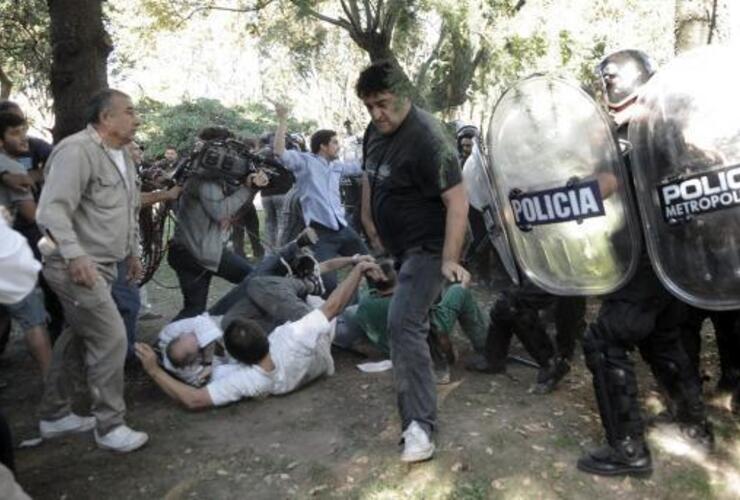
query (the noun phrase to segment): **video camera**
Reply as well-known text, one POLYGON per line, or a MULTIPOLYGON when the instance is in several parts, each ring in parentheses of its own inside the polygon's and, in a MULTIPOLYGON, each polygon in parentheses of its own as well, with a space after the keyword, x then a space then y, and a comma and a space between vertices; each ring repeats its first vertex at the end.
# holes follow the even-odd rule
POLYGON ((266 173, 269 178, 277 177, 284 168, 278 161, 252 154, 242 142, 230 138, 207 141, 197 141, 190 155, 177 166, 172 176, 173 181, 178 184, 182 184, 193 175, 211 179, 223 180, 228 184, 235 186, 241 185, 249 174, 257 173, 259 169, 266 173))

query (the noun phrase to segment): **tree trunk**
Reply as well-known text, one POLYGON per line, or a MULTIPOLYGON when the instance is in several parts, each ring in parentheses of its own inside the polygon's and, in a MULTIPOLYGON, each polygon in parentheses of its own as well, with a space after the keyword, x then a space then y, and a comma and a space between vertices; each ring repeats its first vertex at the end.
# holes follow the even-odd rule
POLYGON ((93 94, 107 86, 107 59, 112 49, 112 43, 103 26, 102 11, 102 0, 47 0, 51 23, 51 40, 53 57, 51 75, 51 90, 54 103, 55 125, 52 132, 55 143, 85 127, 85 109, 88 101, 93 94))

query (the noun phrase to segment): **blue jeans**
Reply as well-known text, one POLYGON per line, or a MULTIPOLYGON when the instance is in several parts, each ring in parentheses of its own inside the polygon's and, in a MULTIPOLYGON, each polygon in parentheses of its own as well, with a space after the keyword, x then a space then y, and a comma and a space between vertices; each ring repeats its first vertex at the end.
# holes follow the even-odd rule
MULTIPOLYGON (((369 253, 368 248, 364 242, 355 230, 348 226, 343 227, 338 230, 333 230, 317 223, 310 224, 317 232, 319 239, 312 249, 318 262, 322 262, 340 256, 351 256, 357 254, 365 254, 369 253)), ((326 290, 325 298, 337 287, 337 277, 336 272, 330 272, 322 275, 323 282, 326 290)))
POLYGON ((141 305, 139 289, 137 283, 131 283, 127 280, 128 266, 126 261, 122 261, 117 264, 117 277, 112 285, 111 294, 114 301, 123 320, 126 332, 127 340, 127 359, 135 359, 133 344, 136 340, 137 326, 137 321, 141 305))
POLYGON ((436 385, 431 354, 427 340, 430 328, 429 315, 430 308, 440 293, 442 282, 440 255, 420 249, 411 249, 397 260, 399 266, 398 281, 390 306, 388 316, 388 330, 390 334, 391 357, 399 411, 402 422, 402 429, 406 429, 411 421, 415 421, 430 435, 436 425, 436 385))

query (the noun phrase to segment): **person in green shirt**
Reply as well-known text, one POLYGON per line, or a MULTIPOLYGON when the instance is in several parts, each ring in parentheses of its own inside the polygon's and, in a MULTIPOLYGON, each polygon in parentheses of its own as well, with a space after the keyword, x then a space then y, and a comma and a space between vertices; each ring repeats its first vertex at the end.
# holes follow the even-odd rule
MULTIPOLYGON (((470 290, 459 284, 453 284, 443 291, 439 301, 434 304, 430 311, 431 333, 430 345, 435 364, 438 383, 449 383, 449 374, 448 363, 454 360, 451 347, 450 336, 456 323, 460 323, 462 331, 469 340, 475 353, 468 365, 485 362, 484 354, 487 331, 487 323, 470 290)), ((386 355, 390 354, 389 333, 387 327, 388 311, 396 283, 396 277, 392 261, 386 260, 379 263, 388 279, 382 282, 368 281, 369 288, 360 294, 358 304, 345 312, 334 344, 348 348, 363 336, 380 351, 386 355)))

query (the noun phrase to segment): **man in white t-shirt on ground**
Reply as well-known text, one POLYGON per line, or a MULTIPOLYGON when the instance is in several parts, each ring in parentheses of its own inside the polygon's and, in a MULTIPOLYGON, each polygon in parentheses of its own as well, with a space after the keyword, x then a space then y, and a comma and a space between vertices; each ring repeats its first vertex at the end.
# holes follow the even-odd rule
POLYGON ((348 276, 331 294, 323 305, 297 321, 287 323, 277 328, 268 336, 256 322, 249 320, 236 320, 229 324, 224 334, 224 343, 228 354, 238 362, 222 366, 219 374, 214 373, 212 381, 205 387, 195 388, 172 377, 158 364, 156 354, 149 345, 136 343, 136 353, 146 371, 163 391, 190 410, 229 404, 244 398, 288 393, 324 374, 333 374, 334 366, 330 350, 333 333, 333 320, 343 310, 354 294, 363 276, 368 275, 381 280, 384 275, 376 263, 360 262, 352 270, 348 276))

